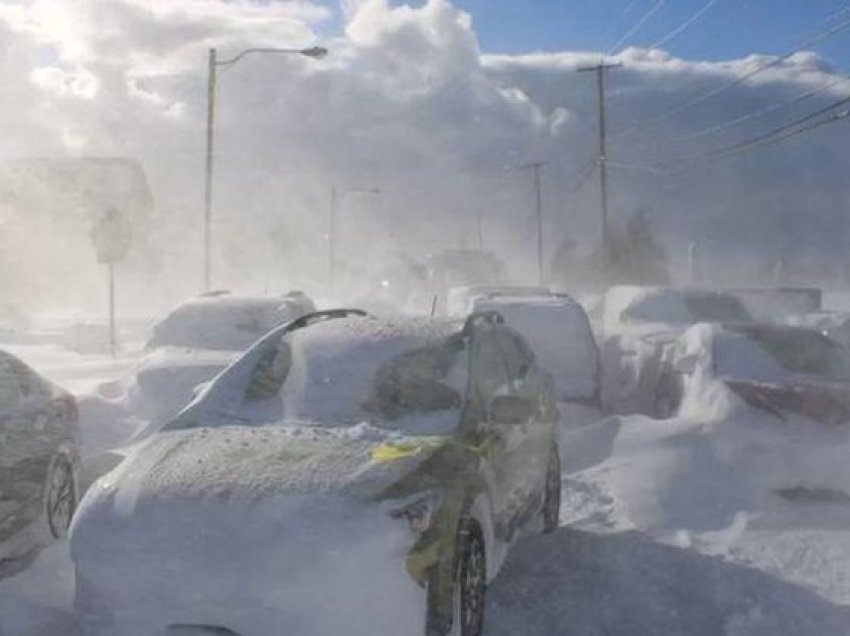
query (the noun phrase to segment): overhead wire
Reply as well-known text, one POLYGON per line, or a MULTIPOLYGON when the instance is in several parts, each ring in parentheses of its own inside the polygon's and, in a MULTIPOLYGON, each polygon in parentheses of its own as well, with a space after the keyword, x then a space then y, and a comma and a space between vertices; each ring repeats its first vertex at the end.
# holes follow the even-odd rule
POLYGON ((729 121, 702 129, 694 132, 683 134, 673 138, 674 141, 685 141, 700 138, 728 130, 743 123, 787 107, 797 105, 807 100, 817 96, 844 82, 850 80, 850 76, 844 76, 839 79, 835 80, 815 89, 810 90, 786 100, 772 104, 760 109, 738 117, 729 121))
POLYGON ((610 49, 607 53, 607 55, 611 55, 632 37, 642 29, 649 20, 666 4, 666 0, 657 0, 637 22, 634 26, 625 33, 610 49))
POLYGON ((767 145, 775 144, 800 135, 820 128, 827 125, 841 121, 850 117, 850 110, 843 110, 828 118, 814 122, 802 127, 784 130, 781 134, 774 133, 769 135, 763 135, 753 139, 738 143, 726 148, 720 149, 692 159, 710 159, 728 156, 752 149, 767 145))
POLYGON ((663 37, 647 47, 651 49, 659 48, 685 31, 698 21, 712 8, 720 1, 718 0, 708 0, 697 12, 687 19, 680 25, 663 37))
POLYGON ((752 70, 729 81, 659 115, 631 125, 612 135, 612 138, 623 136, 637 130, 657 125, 674 118, 686 111, 728 91, 746 82, 765 71, 780 65, 794 55, 815 45, 845 30, 850 27, 850 17, 810 38, 794 49, 757 66, 752 70))
POLYGON ((608 28, 601 32, 597 40, 597 48, 601 50, 606 42, 614 37, 623 17, 624 19, 641 0, 629 0, 620 11, 609 22, 608 28))

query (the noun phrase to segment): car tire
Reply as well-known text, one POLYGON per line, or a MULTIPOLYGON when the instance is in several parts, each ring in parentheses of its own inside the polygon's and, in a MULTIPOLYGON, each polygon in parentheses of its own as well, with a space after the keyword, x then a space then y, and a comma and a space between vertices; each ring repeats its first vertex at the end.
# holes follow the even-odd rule
POLYGON ((435 570, 429 580, 428 589, 426 631, 426 636, 480 636, 483 632, 487 575, 486 570, 486 554, 483 534, 478 523, 471 519, 465 519, 458 532, 457 547, 451 593, 441 604, 440 582, 435 570), (451 607, 444 606, 450 598, 451 607))
POLYGON ((50 465, 45 482, 43 500, 45 519, 49 534, 52 539, 60 539, 66 535, 75 511, 77 503, 77 478, 73 465, 66 455, 60 454, 54 457, 50 465))
POLYGON ((557 444, 553 442, 550 449, 547 470, 544 487, 544 493, 542 511, 542 525, 544 534, 550 534, 556 531, 560 524, 561 488, 561 468, 559 452, 557 444))

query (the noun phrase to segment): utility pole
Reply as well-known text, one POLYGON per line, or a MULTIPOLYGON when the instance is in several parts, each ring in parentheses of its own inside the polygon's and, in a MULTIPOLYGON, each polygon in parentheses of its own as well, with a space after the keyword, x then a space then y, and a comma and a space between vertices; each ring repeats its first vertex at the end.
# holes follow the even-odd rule
POLYGON ((538 284, 542 286, 544 282, 544 260, 543 256, 544 248, 543 232, 544 228, 542 188, 542 181, 541 176, 542 168, 550 163, 549 161, 539 161, 521 166, 520 170, 532 170, 534 179, 536 202, 537 240, 538 280, 538 284))
POLYGON ((606 129, 605 84, 605 74, 607 70, 622 67, 621 63, 606 64, 603 60, 597 65, 577 68, 578 72, 594 72, 597 76, 598 108, 598 129, 599 135, 598 160, 600 175, 599 181, 600 187, 601 239, 603 275, 607 280, 610 261, 610 242, 608 196, 606 129))

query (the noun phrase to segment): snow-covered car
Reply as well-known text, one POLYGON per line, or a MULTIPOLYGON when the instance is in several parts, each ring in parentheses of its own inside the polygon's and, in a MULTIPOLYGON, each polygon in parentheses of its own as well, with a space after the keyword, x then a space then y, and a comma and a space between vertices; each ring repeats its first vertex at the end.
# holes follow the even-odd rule
POLYGON ((680 387, 698 372, 703 381, 708 378, 721 382, 749 405, 781 416, 785 412, 797 413, 828 424, 841 424, 850 421, 850 350, 816 330, 803 327, 761 323, 730 325, 697 325, 685 335, 673 354, 671 366, 680 378, 680 387))
POLYGON ((5 352, 0 352, 0 561, 20 557, 65 535, 75 509, 78 495, 79 435, 76 403, 71 395, 42 378, 21 361, 5 352))
POLYGON ((276 327, 315 310, 312 300, 302 293, 295 292, 283 296, 247 297, 218 294, 203 296, 186 301, 153 326, 152 334, 146 346, 147 352, 139 362, 134 377, 126 388, 125 405, 129 412, 153 424, 161 423, 172 417, 191 401, 196 386, 210 380, 257 340, 276 327))
POLYGON ((600 396, 600 357, 596 342, 585 310, 570 296, 563 294, 516 296, 512 294, 492 293, 472 299, 472 307, 474 312, 495 311, 502 315, 509 324, 523 335, 532 347, 541 367, 552 375, 556 396, 559 401, 598 405, 600 396))
POLYGON ((482 286, 503 286, 507 280, 507 268, 503 261, 490 251, 464 249, 451 249, 430 255, 425 261, 429 291, 437 301, 437 310, 445 314, 448 295, 450 290, 457 287, 482 286))
POLYGON ((545 287, 493 285, 474 285, 451 288, 448 292, 446 300, 446 313, 450 316, 466 316, 475 311, 475 301, 481 298, 497 295, 519 297, 533 296, 535 297, 551 295, 551 290, 545 287))
POLYGON ((268 334, 218 377, 161 432, 142 442, 119 467, 96 482, 84 498, 71 531, 71 551, 76 573, 75 609, 92 634, 204 633, 261 636, 276 633, 307 634, 480 635, 486 585, 497 575, 510 547, 525 529, 552 531, 558 526, 561 476, 553 424, 557 416, 548 375, 538 368, 528 344, 496 314, 472 315, 466 321, 427 317, 375 318, 353 309, 310 314, 268 334))
POLYGON ((675 412, 679 399, 675 376, 669 372, 669 359, 671 348, 689 327, 702 322, 732 324, 752 322, 752 317, 741 300, 732 292, 704 289, 636 287, 623 286, 610 289, 603 298, 602 313, 603 401, 613 410, 623 412, 637 412, 661 418, 671 417, 675 412))

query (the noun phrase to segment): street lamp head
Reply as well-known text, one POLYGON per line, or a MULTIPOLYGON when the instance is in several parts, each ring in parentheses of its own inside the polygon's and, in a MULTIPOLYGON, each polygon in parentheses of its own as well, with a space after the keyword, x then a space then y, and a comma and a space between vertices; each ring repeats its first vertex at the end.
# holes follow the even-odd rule
POLYGON ((319 60, 324 59, 330 53, 327 49, 323 47, 317 46, 305 49, 299 51, 300 54, 304 56, 319 60))

